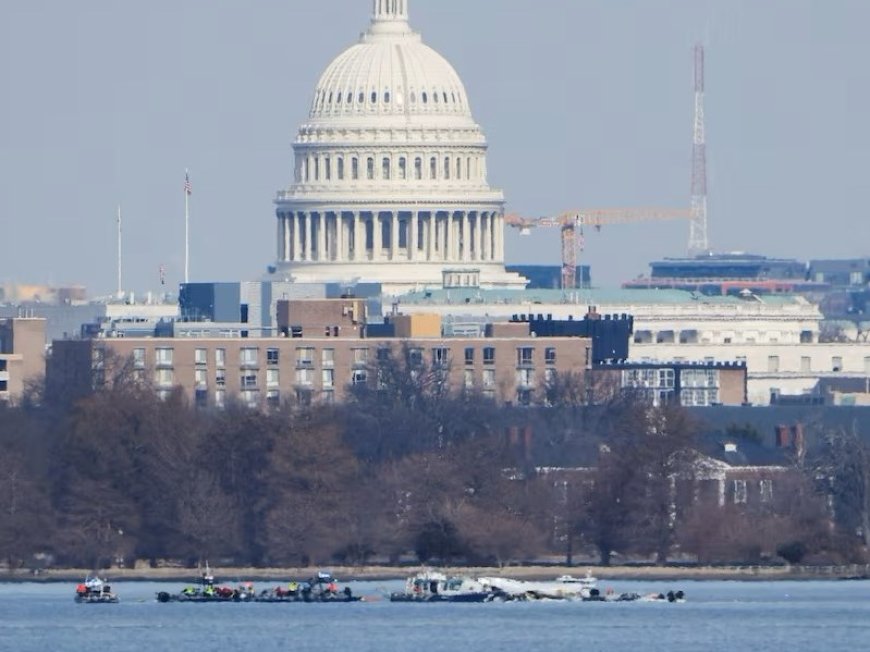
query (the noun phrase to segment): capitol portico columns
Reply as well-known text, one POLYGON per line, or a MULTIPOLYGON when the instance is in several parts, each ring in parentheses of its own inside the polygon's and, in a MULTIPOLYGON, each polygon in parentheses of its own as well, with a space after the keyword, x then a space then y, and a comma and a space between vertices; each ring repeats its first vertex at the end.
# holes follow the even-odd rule
POLYGON ((316 244, 317 242, 317 261, 326 261, 326 248, 327 232, 326 228, 327 220, 327 214, 325 211, 321 211, 318 215, 319 218, 318 223, 316 244))
POLYGON ((398 212, 393 211, 391 215, 390 236, 390 260, 397 260, 399 252, 399 217, 398 212))

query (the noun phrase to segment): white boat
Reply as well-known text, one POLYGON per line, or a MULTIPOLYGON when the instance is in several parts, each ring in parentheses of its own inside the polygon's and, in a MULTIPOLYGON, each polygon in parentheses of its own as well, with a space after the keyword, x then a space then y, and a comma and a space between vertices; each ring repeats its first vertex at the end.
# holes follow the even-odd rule
POLYGON ((485 586, 512 599, 554 599, 563 600, 567 599, 584 600, 593 599, 598 596, 597 579, 588 574, 584 577, 579 578, 568 575, 562 575, 554 580, 537 581, 521 580, 497 577, 481 577, 478 581, 485 586))
POLYGON ((498 592, 482 581, 463 576, 449 577, 437 571, 425 570, 408 578, 403 592, 393 593, 390 597, 391 602, 488 602, 493 600, 498 592))

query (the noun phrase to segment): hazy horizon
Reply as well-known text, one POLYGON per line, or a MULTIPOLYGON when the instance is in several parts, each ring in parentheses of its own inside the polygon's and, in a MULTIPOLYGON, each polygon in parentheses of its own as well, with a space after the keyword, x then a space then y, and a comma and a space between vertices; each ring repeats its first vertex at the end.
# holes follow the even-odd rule
MULTIPOLYGON (((489 139, 489 183, 505 190, 508 211, 537 217, 575 208, 689 205, 693 97, 691 47, 698 40, 707 46, 706 97, 711 245, 718 251, 743 251, 797 259, 854 257, 870 254, 870 221, 865 217, 870 157, 870 43, 865 34, 870 5, 860 0, 768 0, 627 0, 617 3, 600 0, 409 0, 412 26, 456 67, 466 86, 474 115, 489 139)), ((0 264, 0 282, 85 284, 91 296, 112 293, 116 284, 116 206, 124 212, 125 288, 159 291, 159 266, 166 266, 166 289, 174 292, 183 275, 183 188, 185 167, 191 176, 191 281, 254 280, 275 258, 274 194, 290 182, 295 131, 306 117, 316 80, 330 61, 358 38, 369 22, 370 0, 322 0, 304 3, 287 0, 153 0, 144 4, 109 0, 6 0, 0 7, 0 82, 7 96, 0 106, 0 176, 0 233, 6 246, 0 264)), ((646 272, 650 260, 686 255, 688 225, 679 221, 606 227, 588 234, 581 262, 590 265, 596 285, 613 285, 646 272)), ((507 233, 507 264, 559 264, 559 231, 544 228, 528 237, 507 233)))

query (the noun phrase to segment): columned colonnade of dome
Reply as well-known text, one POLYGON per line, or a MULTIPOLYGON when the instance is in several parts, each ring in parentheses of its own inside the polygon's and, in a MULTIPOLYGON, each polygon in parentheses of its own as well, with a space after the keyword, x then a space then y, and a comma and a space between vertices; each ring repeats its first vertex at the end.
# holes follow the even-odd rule
POLYGON ((502 261, 504 257, 504 218, 496 211, 392 210, 374 211, 323 209, 314 211, 280 212, 278 224, 278 259, 282 262, 387 262, 391 261, 469 263, 502 261))

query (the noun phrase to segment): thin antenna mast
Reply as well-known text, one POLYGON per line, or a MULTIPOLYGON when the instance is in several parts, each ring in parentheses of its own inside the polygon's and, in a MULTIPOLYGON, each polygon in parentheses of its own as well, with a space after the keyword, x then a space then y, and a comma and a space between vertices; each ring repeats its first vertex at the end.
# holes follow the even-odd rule
POLYGON ((117 208, 117 296, 119 299, 123 297, 122 270, 122 215, 120 203, 117 208))
POLYGON ((694 114, 691 197, 692 218, 690 222, 690 232, 688 248, 690 256, 709 252, 707 209, 707 190, 706 147, 704 109, 704 50, 703 45, 697 43, 694 47, 694 99, 695 103, 694 114))
POLYGON ((184 280, 185 284, 189 283, 189 202, 192 189, 189 174, 189 170, 185 169, 184 197, 185 218, 184 269, 184 280))

